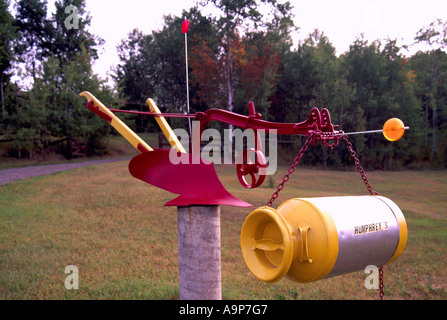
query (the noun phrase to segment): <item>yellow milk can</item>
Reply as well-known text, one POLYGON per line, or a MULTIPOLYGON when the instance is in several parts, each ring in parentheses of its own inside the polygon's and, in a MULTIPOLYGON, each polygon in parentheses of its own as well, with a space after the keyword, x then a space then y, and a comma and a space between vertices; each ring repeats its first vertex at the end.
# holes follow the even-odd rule
POLYGON ((252 212, 246 219, 242 227, 240 240, 243 258, 250 271, 261 280, 269 282, 277 282, 285 276, 300 283, 305 283, 365 269, 369 265, 381 266, 396 260, 403 252, 407 239, 407 227, 405 219, 399 207, 389 199, 381 196, 347 196, 344 197, 294 198, 282 203, 276 210, 270 207, 261 207, 252 212))

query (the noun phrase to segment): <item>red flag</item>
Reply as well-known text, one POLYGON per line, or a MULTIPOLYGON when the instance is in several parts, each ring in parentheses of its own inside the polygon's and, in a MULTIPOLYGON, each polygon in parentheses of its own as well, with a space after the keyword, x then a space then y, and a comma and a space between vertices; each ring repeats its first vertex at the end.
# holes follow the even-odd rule
POLYGON ((185 19, 182 25, 182 31, 185 35, 188 32, 189 28, 189 21, 185 19))

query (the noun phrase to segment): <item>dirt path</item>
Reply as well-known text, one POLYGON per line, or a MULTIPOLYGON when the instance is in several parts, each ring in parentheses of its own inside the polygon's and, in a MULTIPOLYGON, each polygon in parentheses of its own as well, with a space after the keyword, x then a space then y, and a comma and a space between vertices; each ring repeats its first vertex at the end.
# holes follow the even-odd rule
POLYGON ((129 160, 126 158, 121 158, 117 159, 94 160, 82 162, 72 163, 67 163, 50 165, 34 166, 0 170, 0 185, 3 185, 12 182, 16 180, 45 175, 51 174, 52 173, 65 171, 76 168, 92 165, 101 164, 119 161, 124 161, 129 160))

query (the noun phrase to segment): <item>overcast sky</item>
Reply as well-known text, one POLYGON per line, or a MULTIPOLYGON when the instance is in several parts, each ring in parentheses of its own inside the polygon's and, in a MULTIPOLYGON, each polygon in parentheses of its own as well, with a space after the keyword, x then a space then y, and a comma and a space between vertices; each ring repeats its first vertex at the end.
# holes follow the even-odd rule
MULTIPOLYGON (((399 44, 411 45, 418 30, 436 19, 447 20, 447 0, 426 0, 420 1, 404 0, 289 0, 294 7, 295 23, 300 29, 293 37, 296 44, 316 28, 324 32, 336 49, 338 55, 349 50, 349 45, 353 43, 357 36, 364 33, 366 39, 372 41, 379 39, 397 39, 399 44)), ((86 6, 92 18, 91 33, 99 36, 105 40, 105 45, 101 52, 100 57, 94 66, 94 71, 104 78, 111 67, 117 64, 118 60, 116 47, 120 42, 132 29, 137 28, 147 34, 162 28, 164 20, 163 16, 170 14, 178 16, 182 13, 183 9, 189 10, 198 0, 163 0, 159 1, 137 0, 86 0, 86 6)), ((49 11, 54 9, 54 0, 49 0, 49 11)))

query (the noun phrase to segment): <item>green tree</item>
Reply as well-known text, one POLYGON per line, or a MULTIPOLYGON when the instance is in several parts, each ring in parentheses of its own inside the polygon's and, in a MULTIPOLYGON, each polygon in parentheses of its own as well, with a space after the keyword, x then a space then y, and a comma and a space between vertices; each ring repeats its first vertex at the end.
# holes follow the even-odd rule
POLYGON ((411 63, 415 71, 417 87, 416 95, 421 104, 422 112, 424 116, 424 143, 426 146, 431 145, 429 158, 434 162, 438 164, 442 163, 447 164, 446 146, 445 141, 446 135, 444 121, 447 111, 447 103, 446 99, 447 93, 446 87, 447 67, 447 55, 445 51, 447 47, 447 23, 439 19, 432 22, 429 26, 421 28, 415 37, 416 43, 423 43, 427 45, 432 49, 427 52, 419 52, 412 57, 411 63))
POLYGON ((97 47, 103 44, 102 39, 89 33, 87 29, 91 22, 91 19, 85 9, 85 0, 59 0, 55 2, 56 12, 54 12, 51 18, 47 18, 47 0, 20 0, 15 4, 16 14, 14 25, 17 27, 18 32, 20 36, 16 46, 16 51, 29 70, 33 80, 35 81, 38 64, 50 56, 56 56, 59 60, 60 65, 67 64, 78 54, 85 50, 88 52, 93 59, 97 59, 97 47), (75 23, 71 20, 74 19, 75 23))
POLYGON ((85 9, 85 0, 59 0, 55 2, 56 10, 52 17, 51 42, 49 46, 50 52, 59 59, 60 65, 67 64, 84 51, 88 52, 89 56, 95 61, 98 57, 98 49, 105 41, 97 36, 91 34, 88 29, 91 23, 91 17, 85 9))
POLYGON ((297 122, 306 120, 309 115, 311 108, 316 106, 320 107, 329 107, 330 103, 330 95, 336 79, 336 61, 335 50, 327 37, 321 32, 315 29, 303 42, 299 44, 297 49, 286 54, 283 60, 283 64, 281 76, 277 88, 278 104, 274 106, 277 115, 282 114, 279 121, 286 121, 297 122))
POLYGON ((2 117, 6 117, 5 89, 9 84, 10 76, 11 76, 9 72, 12 65, 12 61, 15 59, 14 55, 13 46, 13 42, 16 37, 16 31, 13 25, 13 19, 12 15, 8 11, 9 2, 4 0, 0 0, 0 97, 2 109, 1 113, 2 117))
MULTIPOLYGON (((61 0, 56 2, 56 11, 51 19, 47 19, 47 1, 31 0, 27 1, 21 0, 16 3, 16 17, 15 24, 20 36, 16 46, 17 52, 30 71, 33 81, 32 87, 29 92, 22 92, 18 97, 16 89, 15 104, 9 106, 7 117, 5 117, 6 129, 6 137, 13 140, 14 152, 20 157, 25 155, 30 157, 49 146, 50 142, 56 139, 65 139, 70 143, 77 143, 83 147, 86 153, 91 154, 104 151, 104 136, 108 131, 107 126, 100 119, 85 108, 85 103, 78 95, 81 91, 88 90, 108 103, 113 93, 92 73, 91 64, 97 56, 97 47, 102 43, 100 39, 90 34, 87 29, 90 23, 90 19, 85 11, 85 2, 81 0, 61 0), (70 24, 70 19, 76 19, 76 24, 70 24), (69 12, 75 15, 70 17, 69 12), (72 10, 67 12, 67 8, 72 10)), ((63 151, 67 157, 73 156, 70 147, 63 151)))
MULTIPOLYGON (((138 30, 132 31, 127 38, 122 41, 118 48, 120 63, 116 68, 114 77, 118 84, 122 95, 132 107, 146 108, 145 103, 146 99, 150 97, 154 98, 157 104, 163 111, 176 112, 186 112, 186 89, 184 36, 180 29, 184 18, 168 16, 165 19, 165 25, 161 31, 155 31, 149 35, 144 35, 138 30)), ((191 111, 198 111, 216 101, 203 94, 206 90, 196 79, 202 79, 202 74, 195 72, 191 67, 201 65, 210 58, 213 64, 214 60, 216 47, 210 34, 214 30, 208 18, 204 17, 196 7, 187 12, 183 12, 183 17, 190 21, 190 27, 188 41, 188 48, 190 53, 191 96, 191 111), (200 59, 197 64, 194 59, 200 59)), ((207 71, 207 76, 212 78, 216 76, 207 71)), ((140 126, 140 130, 147 129, 140 126)))
POLYGON ((105 138, 108 132, 108 125, 85 107, 85 101, 78 96, 81 91, 89 91, 110 107, 114 104, 112 91, 93 73, 91 66, 91 60, 88 54, 78 54, 66 65, 61 66, 57 57, 51 57, 45 62, 33 88, 32 97, 30 104, 36 108, 42 108, 41 114, 45 114, 45 120, 41 127, 45 129, 46 136, 41 139, 66 138, 69 143, 63 153, 69 158, 73 157, 71 145, 76 144, 83 147, 88 155, 99 154, 105 152, 105 138))
POLYGON ((115 70, 114 78, 118 83, 122 95, 132 103, 143 103, 149 97, 153 96, 154 92, 154 82, 153 77, 154 73, 148 64, 147 57, 143 48, 147 47, 150 51, 150 46, 153 41, 153 36, 146 36, 140 31, 136 29, 129 33, 127 39, 123 39, 117 49, 120 62, 115 70))
POLYGON ((252 30, 256 30, 261 26, 265 27, 280 26, 284 29, 284 25, 288 25, 292 24, 291 13, 291 7, 290 3, 280 4, 275 0, 261 0, 261 3, 265 5, 264 10, 270 13, 265 15, 260 11, 259 3, 255 0, 240 0, 236 1, 218 0, 206 0, 201 3, 202 7, 210 3, 221 11, 221 16, 216 20, 216 24, 221 45, 226 61, 226 89, 228 110, 233 112, 233 98, 234 94, 233 81, 233 60, 232 43, 238 36, 237 28, 243 24, 247 25, 252 24, 252 30))
MULTIPOLYGON (((396 41, 388 40, 384 46, 377 42, 370 43, 359 37, 343 57, 340 65, 343 77, 347 80, 347 84, 354 90, 355 94, 350 106, 343 115, 343 130, 347 132, 354 131, 372 130, 376 128, 382 128, 384 123, 391 117, 399 117, 406 124, 414 123, 417 128, 417 102, 412 98, 412 86, 407 82, 406 61, 399 53, 400 48, 396 46, 396 41)), ((410 138, 393 143, 389 143, 380 135, 360 135, 352 138, 365 166, 373 168, 389 168, 395 165, 404 165, 412 159, 410 151, 415 151, 407 145, 408 141, 417 141, 410 138)))
POLYGON ((52 37, 52 26, 51 22, 47 17, 47 0, 18 0, 15 5, 16 14, 14 24, 18 31, 19 35, 15 49, 20 59, 19 61, 25 64, 31 75, 33 80, 36 78, 37 69, 39 66, 39 61, 41 61, 50 54, 50 45, 52 37))
POLYGON ((235 60, 234 67, 235 106, 235 111, 241 113, 247 113, 247 103, 252 100, 256 107, 256 111, 262 114, 265 118, 269 118, 268 111, 271 104, 270 98, 275 91, 278 78, 278 71, 281 61, 281 57, 275 46, 263 32, 249 33, 241 40, 241 45, 240 56, 237 62, 235 60))
MULTIPOLYGON (((16 97, 16 101, 11 107, 9 113, 5 117, 5 125, 6 129, 5 138, 12 141, 12 147, 9 151, 10 156, 21 158, 33 158, 36 153, 43 147, 46 141, 47 132, 45 126, 45 121, 46 112, 42 107, 31 102, 29 95, 24 95, 16 97)), ((17 91, 13 93, 17 94, 17 91)))

